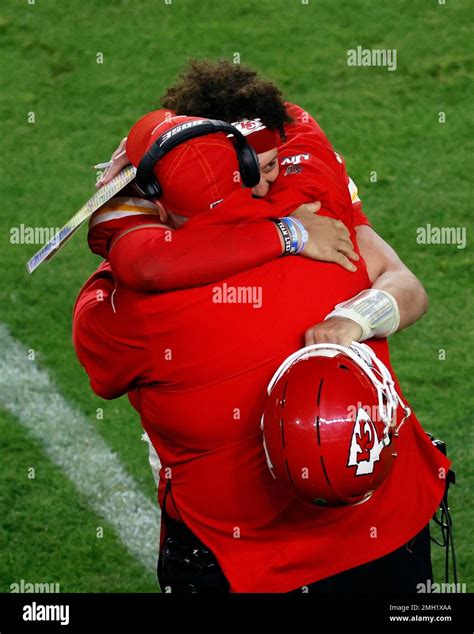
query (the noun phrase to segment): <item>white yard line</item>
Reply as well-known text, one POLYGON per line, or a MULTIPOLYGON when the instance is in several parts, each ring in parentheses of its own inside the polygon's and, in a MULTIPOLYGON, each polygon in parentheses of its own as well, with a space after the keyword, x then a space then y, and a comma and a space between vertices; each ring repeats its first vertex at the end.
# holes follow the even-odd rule
POLYGON ((5 326, 0 323, 0 406, 15 416, 34 438, 41 442, 47 455, 62 470, 88 502, 92 509, 110 524, 129 551, 151 572, 156 568, 160 516, 158 507, 142 493, 133 478, 127 473, 116 455, 92 426, 85 416, 68 404, 55 387, 47 372, 28 359, 28 349, 12 338, 5 326))

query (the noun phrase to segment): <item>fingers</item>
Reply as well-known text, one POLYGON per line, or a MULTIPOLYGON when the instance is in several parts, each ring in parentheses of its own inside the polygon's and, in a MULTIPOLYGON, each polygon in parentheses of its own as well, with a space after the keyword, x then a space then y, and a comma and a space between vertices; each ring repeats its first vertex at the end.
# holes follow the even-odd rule
POLYGON ((127 137, 124 137, 117 148, 112 155, 111 159, 112 161, 118 157, 118 155, 125 151, 126 141, 127 143, 127 137))
POLYGON ((338 264, 347 270, 351 272, 356 272, 357 268, 344 254, 339 251, 334 255, 334 259, 330 260, 338 264))
POLYGON ((113 163, 104 173, 96 184, 96 189, 101 187, 110 181, 122 170, 122 166, 117 163, 113 163))
POLYGON ((304 219, 307 221, 312 218, 318 212, 321 207, 321 204, 318 200, 313 203, 304 203, 300 205, 289 215, 293 216, 298 217, 302 220, 304 219))
POLYGON ((312 345, 316 343, 314 335, 314 328, 310 328, 312 329, 307 330, 305 334, 305 346, 312 345))
POLYGON ((336 263, 352 273, 357 270, 351 260, 357 261, 361 258, 356 252, 352 243, 349 230, 341 221, 324 216, 314 215, 319 208, 321 203, 317 202, 303 204, 292 214, 300 219, 308 233, 309 241, 302 253, 302 255, 311 259, 336 263))
POLYGON ((99 180, 96 184, 97 189, 108 183, 110 181, 118 174, 120 173, 125 166, 129 164, 129 161, 125 154, 123 154, 118 158, 114 160, 111 166, 107 169, 99 180))
POLYGON ((308 213, 315 214, 321 207, 321 206, 320 202, 315 202, 313 203, 306 203, 302 206, 305 212, 308 213))
POLYGON ((346 237, 350 239, 350 233, 348 229, 341 221, 332 219, 330 220, 333 220, 333 225, 338 231, 338 235, 341 239, 346 237))
POLYGON ((342 252, 345 255, 352 260, 359 261, 360 257, 354 250, 352 242, 349 240, 340 240, 338 246, 338 251, 342 252))
POLYGON ((96 189, 100 188, 112 180, 129 162, 125 152, 127 137, 124 137, 117 148, 112 155, 111 160, 112 163, 102 175, 100 179, 96 183, 96 189))
POLYGON ((320 326, 316 326, 307 330, 305 334, 305 346, 326 343, 331 343, 345 346, 349 346, 354 340, 353 336, 349 333, 333 331, 320 326))
POLYGON ((334 343, 347 346, 354 341, 359 341, 362 335, 362 328, 358 323, 346 318, 338 317, 332 317, 313 326, 305 332, 305 344, 308 345, 326 343, 334 343))

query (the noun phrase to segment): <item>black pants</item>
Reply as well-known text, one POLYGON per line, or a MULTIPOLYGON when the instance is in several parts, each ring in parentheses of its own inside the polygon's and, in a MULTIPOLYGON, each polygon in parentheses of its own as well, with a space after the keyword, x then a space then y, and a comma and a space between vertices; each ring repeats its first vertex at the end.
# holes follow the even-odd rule
MULTIPOLYGON (((384 593, 405 592, 415 593, 417 583, 427 583, 428 579, 432 579, 429 524, 407 544, 386 556, 294 590, 293 593, 344 592, 384 593)), ((183 524, 166 517, 166 537, 160 552, 158 563, 158 578, 162 592, 183 593, 229 593, 229 584, 212 552, 183 524)))
POLYGON ((198 592, 229 593, 229 584, 212 552, 190 531, 184 523, 177 522, 166 516, 165 539, 159 554, 157 571, 159 583, 162 593, 194 593, 198 592))
POLYGON ((409 542, 386 556, 326 578, 294 591, 296 593, 342 592, 349 593, 359 592, 368 593, 393 593, 400 592, 417 593, 417 584, 421 583, 426 584, 429 578, 432 582, 432 571, 429 524, 409 542))

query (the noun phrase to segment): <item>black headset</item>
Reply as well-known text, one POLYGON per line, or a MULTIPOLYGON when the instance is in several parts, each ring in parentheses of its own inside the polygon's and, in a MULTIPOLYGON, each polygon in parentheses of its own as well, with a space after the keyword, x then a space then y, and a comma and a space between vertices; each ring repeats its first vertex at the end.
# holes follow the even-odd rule
POLYGON ((260 167, 256 152, 247 142, 243 134, 232 125, 222 121, 210 119, 200 119, 179 124, 169 129, 156 140, 142 158, 138 166, 135 178, 135 183, 141 194, 150 198, 158 198, 162 196, 163 191, 153 170, 156 163, 168 152, 180 144, 197 137, 218 132, 222 132, 232 135, 235 142, 235 148, 239 163, 239 167, 243 185, 248 188, 256 186, 260 180, 260 167))

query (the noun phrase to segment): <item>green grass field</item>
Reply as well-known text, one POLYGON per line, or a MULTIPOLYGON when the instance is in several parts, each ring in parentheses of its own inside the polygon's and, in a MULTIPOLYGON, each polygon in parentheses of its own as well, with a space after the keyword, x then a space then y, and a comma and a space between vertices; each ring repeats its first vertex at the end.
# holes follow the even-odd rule
MULTIPOLYGON (((430 313, 417 325, 393 338, 392 355, 403 388, 426 429, 446 441, 459 480, 451 495, 460 581, 474 591, 474 555, 472 537, 473 438, 472 359, 468 351, 473 329, 471 222, 469 208, 472 202, 472 69, 467 46, 472 39, 472 5, 470 0, 386 0, 281 0, 173 0, 170 6, 162 0, 35 0, 5 0, 0 7, 2 132, 0 320, 26 348, 34 350, 36 363, 48 371, 64 398, 87 417, 151 501, 156 496, 138 419, 125 398, 103 403, 92 392, 71 346, 71 309, 80 286, 99 261, 87 251, 84 227, 57 258, 28 277, 24 264, 39 246, 10 244, 10 229, 18 225, 60 227, 93 192, 94 176, 90 165, 106 160, 137 117, 158 106, 160 96, 190 56, 232 59, 234 54, 280 84, 288 98, 314 114, 335 146, 344 156, 373 225, 424 282, 431 299, 430 313), (467 228, 467 247, 416 244, 416 229, 427 224, 467 228), (397 70, 347 66, 347 49, 397 49, 397 70), (104 420, 97 420, 96 409, 104 408, 104 420), (97 63, 97 53, 103 53, 103 64, 97 63)), ((125 592, 158 591, 154 576, 130 555, 110 528, 99 541, 95 527, 104 525, 60 469, 50 462, 39 443, 11 415, 0 409, 0 592, 9 592, 12 582, 60 582, 61 591, 125 592), (26 475, 32 466, 37 474, 33 481, 26 475)), ((443 581, 441 549, 433 547, 437 581, 443 581)))

